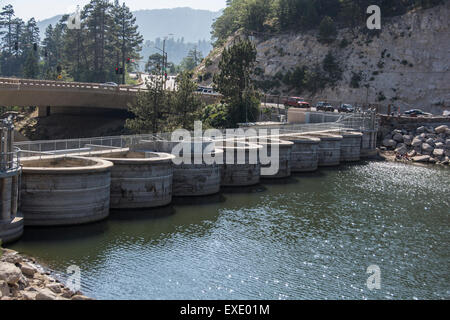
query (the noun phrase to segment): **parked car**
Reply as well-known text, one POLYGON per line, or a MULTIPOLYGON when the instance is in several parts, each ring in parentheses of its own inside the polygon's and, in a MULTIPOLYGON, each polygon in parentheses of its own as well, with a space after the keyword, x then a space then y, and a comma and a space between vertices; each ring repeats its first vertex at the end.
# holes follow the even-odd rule
POLYGON ((325 111, 334 112, 335 108, 329 103, 325 102, 318 102, 316 105, 316 110, 319 111, 325 111))
POLYGON ((409 116, 414 117, 421 115, 426 116, 430 116, 433 114, 425 112, 420 109, 410 109, 412 110, 405 111, 404 114, 409 116))
POLYGON ((308 108, 310 108, 310 104, 306 102, 303 98, 297 97, 289 97, 288 99, 284 101, 284 106, 287 107, 308 108))
POLYGON ((101 84, 104 86, 116 87, 120 86, 116 83, 112 82, 109 82, 101 84))
POLYGON ((342 105, 338 108, 338 112, 343 112, 350 113, 355 111, 355 110, 352 105, 348 104, 340 104, 342 105))

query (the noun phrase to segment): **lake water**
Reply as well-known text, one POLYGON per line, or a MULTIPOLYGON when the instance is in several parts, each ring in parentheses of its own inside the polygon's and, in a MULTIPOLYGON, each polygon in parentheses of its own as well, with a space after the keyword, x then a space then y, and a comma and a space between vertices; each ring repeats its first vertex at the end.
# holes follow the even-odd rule
POLYGON ((173 205, 160 209, 143 211, 113 212, 108 220, 90 225, 66 228, 26 228, 24 238, 10 247, 37 258, 64 276, 67 266, 78 265, 81 269, 81 281, 83 294, 100 299, 450 299, 449 279, 450 170, 436 167, 421 167, 385 162, 363 162, 333 169, 322 169, 315 173, 297 175, 285 180, 264 182, 257 187, 228 189, 218 195, 210 197, 179 199, 173 205), (368 290, 366 283, 369 276, 366 272, 370 264, 379 266, 381 273, 381 289, 368 290))

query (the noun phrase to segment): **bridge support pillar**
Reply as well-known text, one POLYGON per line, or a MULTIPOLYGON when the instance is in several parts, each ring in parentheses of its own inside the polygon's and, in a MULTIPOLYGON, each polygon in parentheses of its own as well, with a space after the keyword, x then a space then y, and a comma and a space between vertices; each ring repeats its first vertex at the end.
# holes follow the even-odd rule
POLYGON ((50 106, 38 106, 38 117, 46 117, 50 115, 50 106))

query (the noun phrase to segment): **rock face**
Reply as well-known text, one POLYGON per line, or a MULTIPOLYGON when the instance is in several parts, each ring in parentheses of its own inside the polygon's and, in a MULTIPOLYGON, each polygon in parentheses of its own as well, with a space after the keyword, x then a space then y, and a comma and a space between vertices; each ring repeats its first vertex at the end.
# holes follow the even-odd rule
POLYGON ((11 263, 6 262, 1 264, 0 265, 0 280, 4 280, 7 284, 12 285, 16 284, 20 279, 21 274, 21 270, 11 263))
MULTIPOLYGON (((450 50, 448 17, 450 16, 450 4, 447 0, 445 4, 425 10, 416 10, 401 16, 390 18, 383 18, 383 25, 378 36, 371 38, 366 37, 364 32, 353 32, 358 37, 351 39, 351 30, 345 29, 339 30, 337 40, 330 44, 319 43, 316 31, 284 34, 268 37, 264 34, 255 37, 257 52, 258 81, 274 81, 296 67, 322 65, 325 56, 331 51, 343 71, 342 78, 332 87, 328 87, 315 93, 304 92, 301 96, 312 101, 323 100, 351 103, 369 101, 375 103, 380 101, 384 104, 401 104, 402 108, 419 108, 425 111, 442 114, 442 104, 449 105, 450 99, 447 88, 450 60, 447 55, 450 50), (351 85, 353 74, 360 74, 362 79, 357 88, 351 85), (347 46, 340 46, 342 39, 352 42, 347 46)), ((216 73, 222 48, 217 48, 210 53, 209 57, 197 69, 199 74, 216 73), (212 64, 205 62, 212 60, 212 64)), ((301 94, 278 80, 280 86, 271 88, 272 93, 290 96, 301 94)), ((207 85, 212 83, 210 79, 201 84, 207 85)), ((231 44, 234 39, 229 39, 225 46, 231 44)))
POLYGON ((0 248, 0 300, 90 300, 90 298, 83 296, 80 292, 75 293, 65 286, 42 272, 40 272, 38 267, 33 266, 34 261, 29 259, 24 258, 14 251, 0 248))
POLYGON ((448 158, 450 155, 450 133, 447 125, 442 125, 435 128, 422 126, 417 128, 402 135, 403 143, 399 142, 401 133, 405 133, 397 129, 387 133, 382 143, 384 148, 392 150, 395 149, 394 151, 398 158, 402 160, 411 160, 415 162, 424 162, 435 163, 443 165, 448 165, 450 161, 448 158))

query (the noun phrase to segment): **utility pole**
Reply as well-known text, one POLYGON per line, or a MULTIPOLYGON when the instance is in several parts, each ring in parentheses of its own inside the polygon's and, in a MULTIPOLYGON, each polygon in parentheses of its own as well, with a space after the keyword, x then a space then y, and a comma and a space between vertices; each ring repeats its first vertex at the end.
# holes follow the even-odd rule
POLYGON ((166 55, 165 48, 166 36, 163 41, 163 54, 162 59, 163 57, 162 66, 162 72, 163 90, 167 89, 166 88, 166 82, 165 78, 166 66, 166 55))

